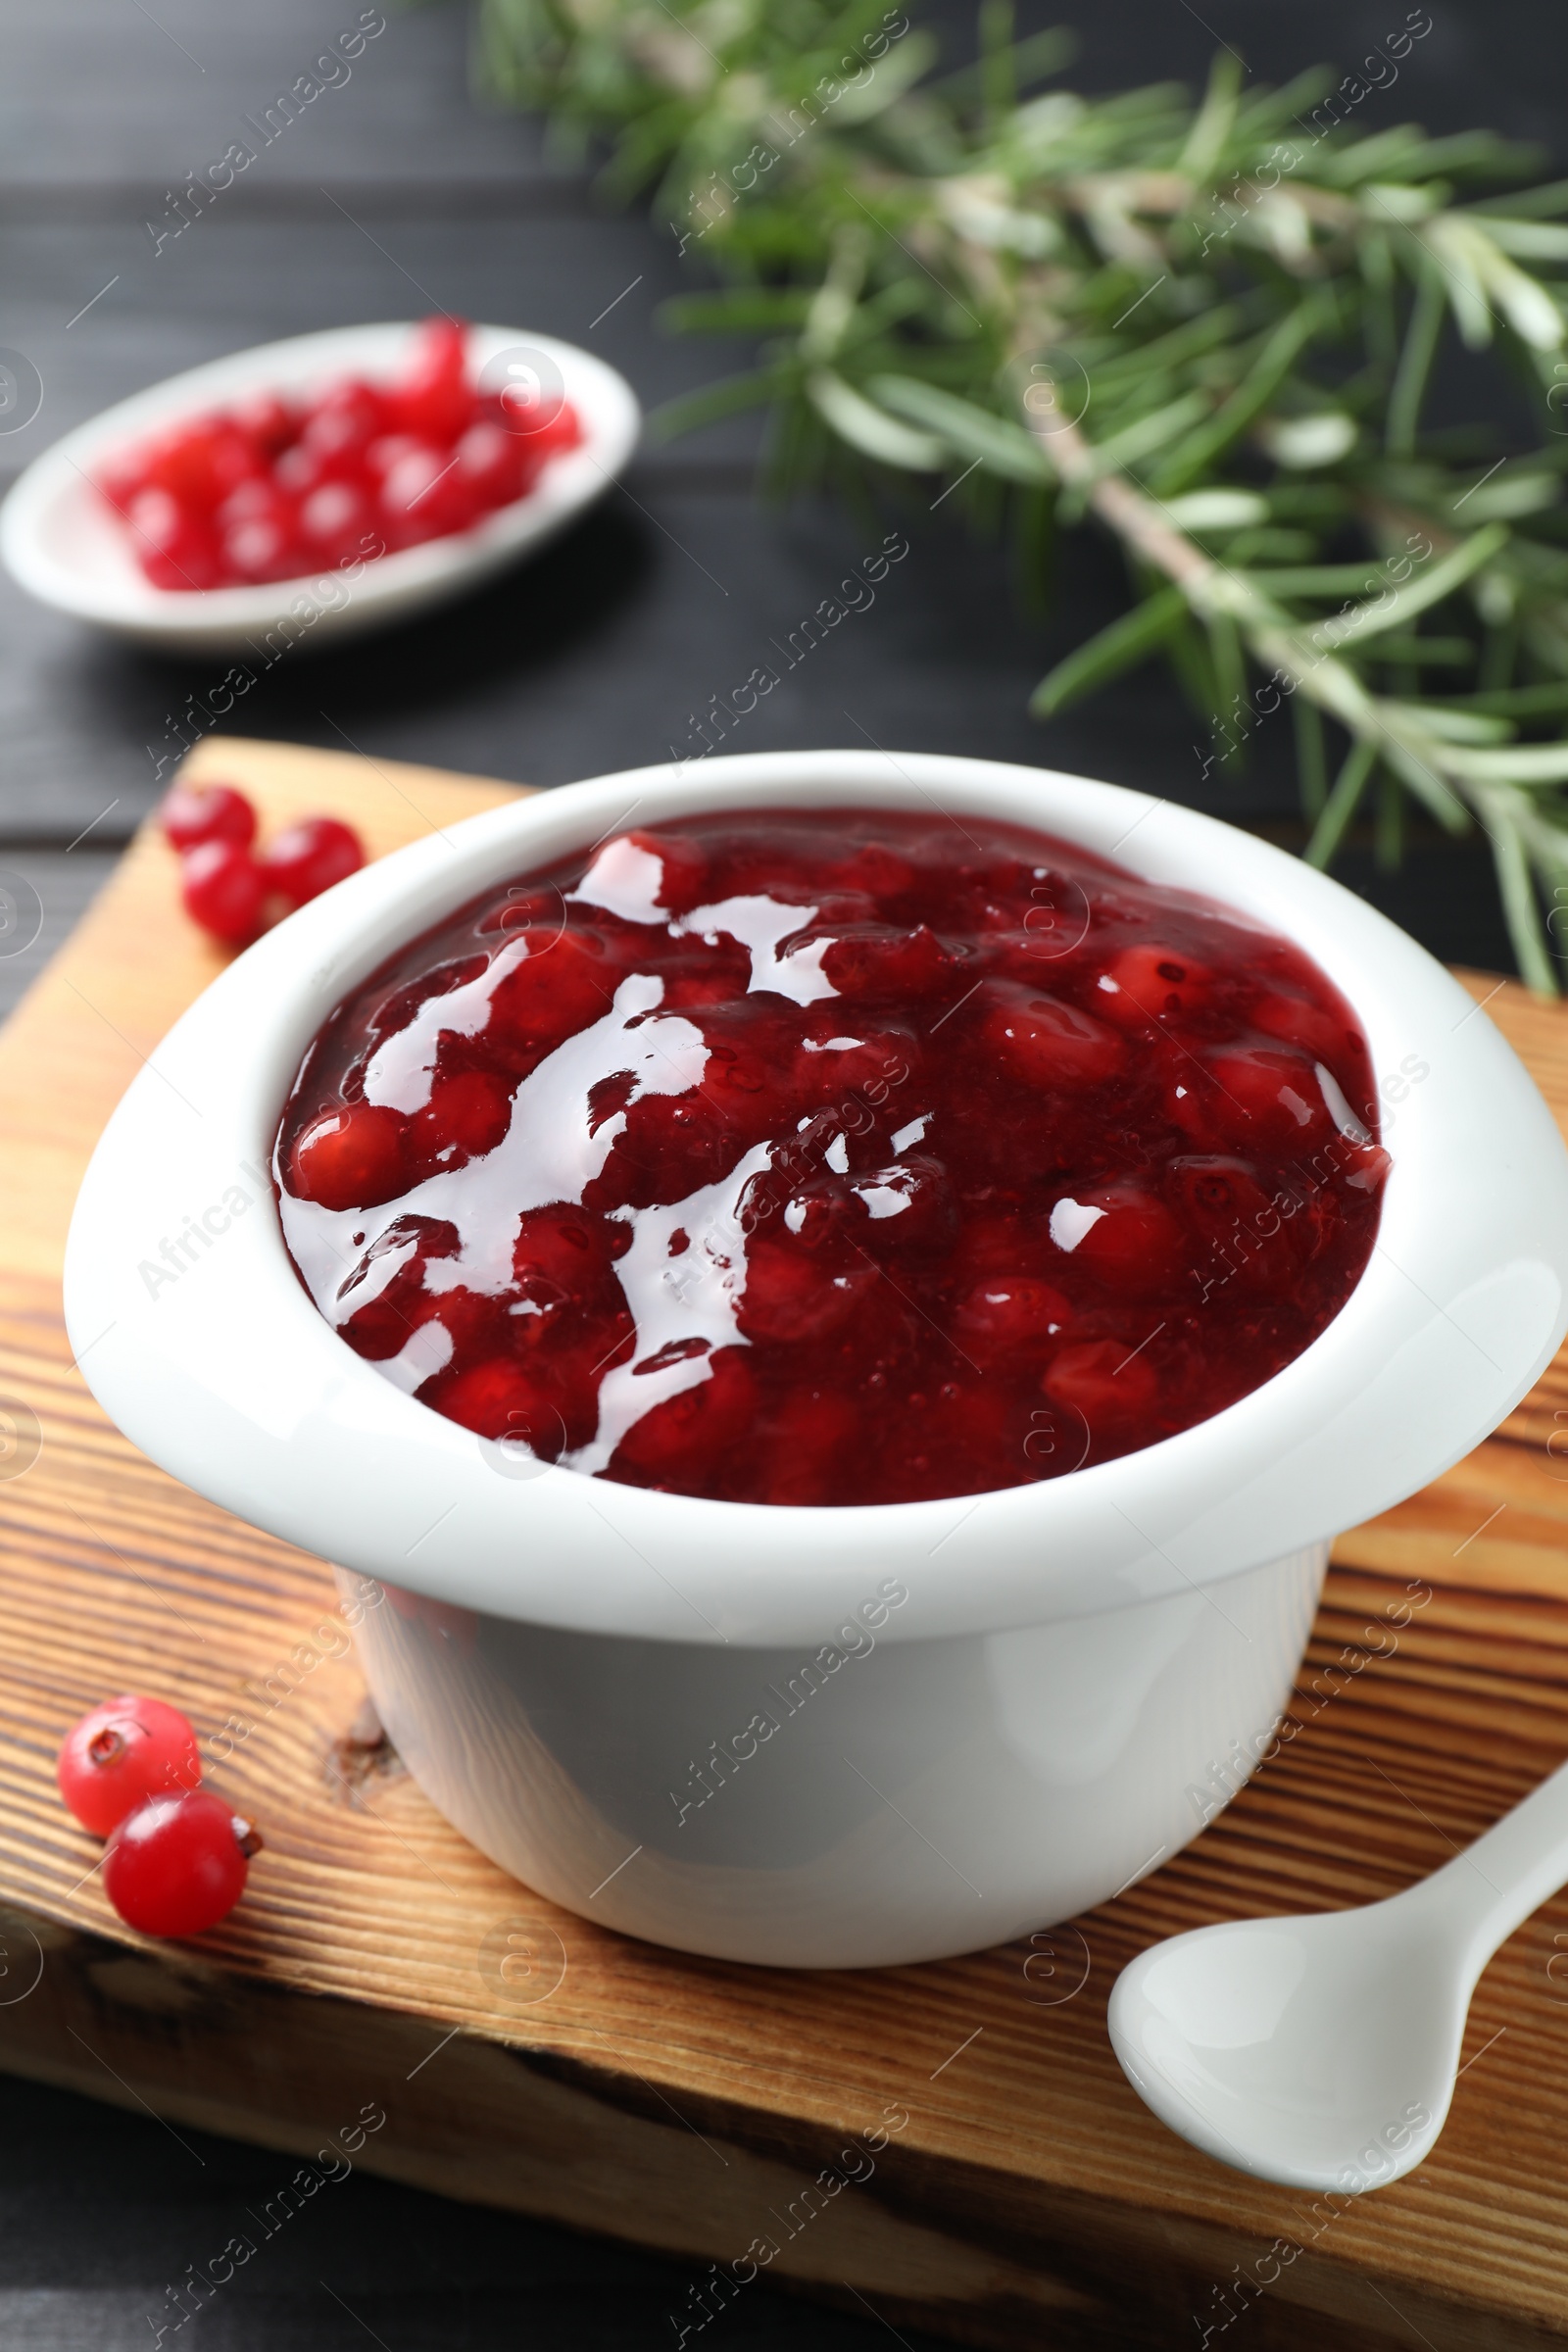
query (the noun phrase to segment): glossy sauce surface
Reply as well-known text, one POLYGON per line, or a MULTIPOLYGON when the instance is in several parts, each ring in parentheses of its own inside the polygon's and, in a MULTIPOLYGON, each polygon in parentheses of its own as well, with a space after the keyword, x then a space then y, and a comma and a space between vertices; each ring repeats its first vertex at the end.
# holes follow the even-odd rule
POLYGON ((1148 885, 1070 845, 994 820, 875 809, 722 813, 617 836, 587 855, 497 887, 404 950, 336 1010, 307 1054, 280 1126, 276 1163, 286 1243, 319 1311, 387 1378, 467 1428, 590 1475, 699 1495, 788 1504, 862 1504, 975 1493, 1060 1475, 1154 1442, 1218 1412, 1292 1361, 1342 1308, 1370 1255, 1389 1158, 1377 1144, 1372 1071, 1355 1017, 1323 974, 1292 945, 1199 898, 1148 885))

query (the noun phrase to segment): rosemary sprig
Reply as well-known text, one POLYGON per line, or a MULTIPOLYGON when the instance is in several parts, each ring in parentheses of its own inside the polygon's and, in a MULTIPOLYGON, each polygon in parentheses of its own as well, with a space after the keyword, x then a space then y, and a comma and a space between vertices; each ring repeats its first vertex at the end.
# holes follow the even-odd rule
POLYGON ((778 489, 903 473, 952 477, 954 499, 986 519, 1006 509, 1038 564, 1054 529, 1097 521, 1127 554, 1131 609, 1050 672, 1032 706, 1049 714, 1158 654, 1168 659, 1208 732, 1208 761, 1239 767, 1251 734, 1289 700, 1310 862, 1327 867, 1361 810, 1374 810, 1379 857, 1396 859, 1410 802, 1450 832, 1485 831, 1520 969, 1542 994, 1558 994, 1552 920, 1568 897, 1568 524, 1560 508, 1568 451, 1568 182, 1500 193, 1533 160, 1484 131, 1432 140, 1415 124, 1362 128, 1432 20, 1413 8, 1356 77, 1310 73, 1278 91, 1244 86, 1234 56, 1221 57, 1199 103, 1169 84, 1090 100, 1042 82, 1066 62, 1068 35, 1012 40, 1009 0, 982 0, 978 64, 934 80, 932 40, 876 0, 482 0, 483 52, 491 79, 514 102, 548 111, 561 136, 610 141, 610 192, 651 191, 655 214, 722 282, 671 306, 678 328, 765 338, 760 365, 664 412, 671 433, 756 402, 771 408, 767 474, 778 489), (1423 432, 1427 388, 1447 336, 1514 369, 1538 419, 1539 447, 1499 457, 1484 436, 1423 432))

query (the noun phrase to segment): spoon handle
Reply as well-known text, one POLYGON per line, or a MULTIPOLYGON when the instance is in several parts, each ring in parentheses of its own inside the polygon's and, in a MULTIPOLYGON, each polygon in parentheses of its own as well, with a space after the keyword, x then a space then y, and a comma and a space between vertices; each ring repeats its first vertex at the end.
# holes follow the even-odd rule
POLYGON ((1499 1945, 1532 1912, 1568 1882, 1568 1764, 1564 1764, 1463 1852, 1456 1855, 1411 1895, 1429 1899, 1466 1939, 1475 1977, 1499 1945))

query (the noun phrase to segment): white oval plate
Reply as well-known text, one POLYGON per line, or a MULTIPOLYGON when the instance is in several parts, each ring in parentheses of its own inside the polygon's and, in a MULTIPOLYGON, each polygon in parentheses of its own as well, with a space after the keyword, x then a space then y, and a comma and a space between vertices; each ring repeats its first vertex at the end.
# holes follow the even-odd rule
POLYGON ((56 443, 28 466, 0 508, 0 558, 21 586, 43 604, 118 634, 162 649, 232 653, 255 649, 270 628, 302 619, 300 599, 310 600, 312 641, 363 633, 449 600, 557 535, 611 485, 638 443, 641 409, 627 381, 603 362, 570 344, 520 329, 479 324, 470 329, 469 362, 475 372, 503 352, 523 349, 554 364, 584 429, 583 443, 550 462, 533 490, 466 530, 372 560, 352 579, 329 570, 280 582, 190 592, 161 591, 143 578, 124 527, 92 486, 93 471, 108 457, 183 420, 260 391, 307 393, 345 373, 388 377, 407 356, 415 323, 406 321, 332 329, 251 348, 176 375, 105 411, 56 443))

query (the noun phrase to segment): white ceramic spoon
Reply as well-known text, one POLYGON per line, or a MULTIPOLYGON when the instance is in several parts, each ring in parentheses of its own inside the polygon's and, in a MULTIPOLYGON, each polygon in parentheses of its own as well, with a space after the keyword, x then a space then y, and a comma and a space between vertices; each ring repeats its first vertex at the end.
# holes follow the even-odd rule
POLYGON ((1471 1995, 1484 1966, 1506 1936, 1568 1880, 1568 1769, 1566 1764, 1471 1846, 1429 1878, 1385 1902, 1335 1913, 1213 1925, 1152 1946, 1124 1969, 1112 1991, 1107 2024, 1117 2056, 1134 2088, 1170 2129, 1225 2164, 1276 2182, 1313 2190, 1365 2190, 1401 2177, 1428 2155, 1447 2117, 1471 1995))

